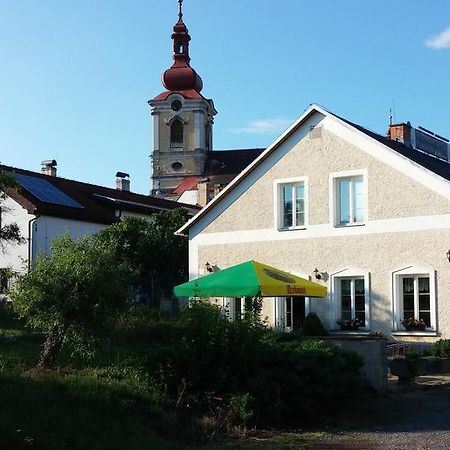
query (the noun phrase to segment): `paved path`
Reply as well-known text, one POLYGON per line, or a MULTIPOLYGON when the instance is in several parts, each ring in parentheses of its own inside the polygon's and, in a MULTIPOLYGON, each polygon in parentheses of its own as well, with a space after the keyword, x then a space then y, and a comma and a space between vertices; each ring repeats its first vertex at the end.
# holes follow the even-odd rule
MULTIPOLYGON (((398 401, 404 404, 399 406, 403 416, 392 424, 379 427, 370 431, 346 432, 310 442, 307 447, 312 450, 350 450, 354 449, 365 450, 377 449, 390 450, 450 450, 450 376, 444 376, 418 377, 416 386, 398 392, 398 401)), ((391 389, 398 389, 394 384, 391 389)))

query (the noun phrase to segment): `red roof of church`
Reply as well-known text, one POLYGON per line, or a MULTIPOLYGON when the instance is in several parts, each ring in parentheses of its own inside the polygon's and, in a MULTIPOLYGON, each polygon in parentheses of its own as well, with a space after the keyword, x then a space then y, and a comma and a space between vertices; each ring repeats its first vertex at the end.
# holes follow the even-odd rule
POLYGON ((166 91, 160 94, 153 99, 154 100, 159 100, 163 101, 167 99, 169 95, 173 94, 175 92, 179 93, 181 95, 185 98, 190 99, 204 99, 205 97, 196 91, 192 89, 191 90, 173 91, 166 91))
POLYGON ((173 195, 180 195, 187 191, 194 190, 196 190, 198 184, 202 179, 201 177, 197 177, 191 176, 193 177, 188 177, 184 179, 183 180, 172 192, 173 195))

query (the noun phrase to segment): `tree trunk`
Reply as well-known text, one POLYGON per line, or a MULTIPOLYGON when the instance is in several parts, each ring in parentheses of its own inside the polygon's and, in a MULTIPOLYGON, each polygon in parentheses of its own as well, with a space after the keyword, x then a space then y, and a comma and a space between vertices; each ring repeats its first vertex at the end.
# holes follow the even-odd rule
POLYGON ((64 337, 63 332, 56 325, 47 336, 46 340, 43 347, 37 367, 41 369, 47 369, 53 366, 55 362, 57 356, 61 349, 63 343, 64 337))

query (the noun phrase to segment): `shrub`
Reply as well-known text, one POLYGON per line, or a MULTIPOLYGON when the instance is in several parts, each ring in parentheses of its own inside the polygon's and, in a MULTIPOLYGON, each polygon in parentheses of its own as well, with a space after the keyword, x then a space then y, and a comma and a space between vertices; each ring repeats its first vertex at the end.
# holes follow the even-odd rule
POLYGON ((316 336, 326 336, 328 333, 317 314, 311 311, 306 317, 304 322, 302 326, 302 334, 309 337, 316 336))
POLYGON ((441 339, 432 344, 430 351, 431 356, 439 357, 444 358, 450 358, 450 339, 441 339))
POLYGON ((178 317, 163 324, 164 334, 160 333, 157 341, 149 342, 144 363, 151 385, 160 393, 159 397, 164 405, 192 415, 207 414, 215 400, 221 399, 221 411, 234 411, 242 422, 248 421, 253 412, 253 420, 272 425, 283 421, 300 422, 310 422, 342 410, 350 398, 354 399, 358 391, 358 372, 363 360, 355 354, 343 350, 327 342, 311 339, 303 339, 293 336, 288 340, 260 324, 243 321, 230 322, 224 319, 219 308, 206 304, 196 304, 182 312, 178 317))

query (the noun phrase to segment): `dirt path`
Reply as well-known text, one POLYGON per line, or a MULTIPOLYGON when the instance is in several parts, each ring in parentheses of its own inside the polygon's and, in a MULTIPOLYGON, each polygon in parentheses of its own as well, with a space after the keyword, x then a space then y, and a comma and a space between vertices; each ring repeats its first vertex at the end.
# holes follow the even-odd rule
POLYGON ((364 430, 352 431, 341 430, 339 433, 319 439, 308 440, 304 447, 312 450, 327 449, 339 450, 354 449, 421 450, 450 450, 450 377, 446 376, 427 377, 418 377, 416 385, 405 388, 400 388, 395 384, 391 385, 394 414, 389 423, 382 425, 366 426, 364 430))
POLYGON ((430 377, 419 377, 416 385, 399 389, 393 380, 385 402, 374 402, 373 421, 371 417, 370 405, 365 405, 361 420, 340 426, 336 429, 317 432, 293 432, 257 431, 249 434, 243 439, 237 439, 217 448, 223 449, 262 450, 397 450, 450 450, 450 376, 430 377))

